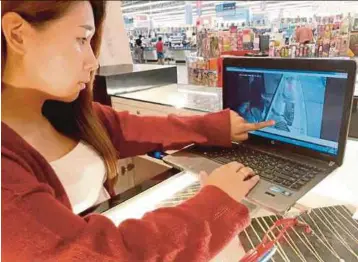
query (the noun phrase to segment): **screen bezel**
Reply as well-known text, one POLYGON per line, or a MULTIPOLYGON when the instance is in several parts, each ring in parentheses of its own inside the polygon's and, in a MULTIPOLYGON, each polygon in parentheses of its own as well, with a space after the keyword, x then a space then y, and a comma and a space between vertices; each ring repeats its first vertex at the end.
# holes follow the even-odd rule
POLYGON ((345 148, 348 135, 349 120, 351 114, 353 99, 356 70, 356 61, 345 59, 328 59, 302 58, 298 59, 282 58, 234 57, 224 57, 223 62, 223 107, 224 109, 228 108, 226 99, 228 87, 226 80, 225 82, 227 72, 226 68, 230 66, 237 67, 274 69, 293 70, 318 71, 322 71, 341 72, 348 73, 347 86, 346 94, 344 100, 344 105, 341 126, 338 143, 338 151, 336 156, 320 152, 315 151, 311 149, 301 147, 276 140, 265 138, 252 134, 249 135, 249 140, 253 142, 261 143, 286 150, 296 153, 311 156, 326 161, 332 161, 339 165, 341 165, 343 161, 345 148))

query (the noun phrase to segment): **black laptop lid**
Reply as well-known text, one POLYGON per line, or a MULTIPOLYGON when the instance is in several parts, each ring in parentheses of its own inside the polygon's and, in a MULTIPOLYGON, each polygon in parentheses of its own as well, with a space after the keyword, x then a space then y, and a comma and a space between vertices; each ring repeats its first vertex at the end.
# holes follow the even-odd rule
POLYGON ((353 95, 356 70, 356 62, 351 60, 313 59, 247 58, 224 58, 223 85, 223 106, 237 112, 249 122, 258 122, 272 119, 276 121, 276 125, 259 131, 250 132, 250 140, 270 144, 277 147, 288 149, 294 152, 312 156, 329 161, 333 161, 340 165, 343 159, 353 95))

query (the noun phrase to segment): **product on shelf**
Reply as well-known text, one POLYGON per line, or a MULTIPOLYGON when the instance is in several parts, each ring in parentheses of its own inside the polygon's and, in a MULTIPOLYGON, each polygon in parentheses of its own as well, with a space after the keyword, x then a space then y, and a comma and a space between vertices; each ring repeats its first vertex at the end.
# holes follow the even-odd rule
MULTIPOLYGON (((222 86, 221 75, 221 65, 222 61, 221 56, 224 55, 243 56, 249 53, 258 53, 260 45, 260 37, 269 30, 265 29, 254 30, 250 28, 239 29, 237 26, 232 26, 226 31, 220 31, 203 29, 197 33, 197 52, 195 56, 192 55, 187 57, 188 79, 190 84, 217 87, 222 86), (256 49, 254 50, 254 42, 256 49)), ((261 39, 263 39, 267 42, 269 42, 269 36, 267 35, 261 39)), ((263 49, 266 44, 262 41, 263 49)))
POLYGON ((188 80, 189 84, 199 85, 212 87, 216 87, 218 78, 217 77, 217 59, 215 58, 206 59, 195 55, 194 55, 187 56, 187 58, 188 80))
MULTIPOLYGON (((358 33, 350 33, 349 31, 351 20, 350 15, 346 16, 341 14, 334 16, 329 16, 321 17, 317 16, 309 17, 299 17, 276 19, 268 28, 266 19, 264 23, 258 22, 263 19, 259 17, 252 22, 253 27, 250 28, 250 23, 226 23, 225 30, 218 30, 205 28, 197 32, 197 52, 195 56, 187 57, 188 75, 190 84, 209 86, 222 86, 222 58, 226 55, 234 56, 255 55, 263 56, 295 58, 306 57, 327 57, 348 56, 357 55, 357 41, 358 33), (313 31, 308 40, 304 40, 306 31, 304 29, 299 40, 296 34, 298 28, 303 28, 304 27, 313 31)), ((225 27, 222 22, 220 27, 225 27)))
POLYGON ((351 33, 350 38, 349 48, 354 56, 358 56, 358 32, 353 32, 355 33, 351 33))
POLYGON ((329 57, 350 56, 354 55, 352 51, 349 47, 349 33, 348 29, 351 21, 350 15, 346 16, 341 14, 336 16, 314 17, 305 21, 301 18, 293 19, 281 19, 281 33, 286 41, 277 41, 280 37, 278 32, 274 37, 275 42, 270 41, 269 50, 269 56, 286 57, 329 57), (295 42, 297 39, 289 32, 296 31, 302 25, 312 28, 314 38, 308 44, 306 43, 300 44, 295 42), (307 24, 308 20, 311 24, 307 24), (313 23, 315 20, 316 24, 313 23))
POLYGON ((243 32, 241 31, 240 30, 237 34, 237 50, 243 50, 243 32))

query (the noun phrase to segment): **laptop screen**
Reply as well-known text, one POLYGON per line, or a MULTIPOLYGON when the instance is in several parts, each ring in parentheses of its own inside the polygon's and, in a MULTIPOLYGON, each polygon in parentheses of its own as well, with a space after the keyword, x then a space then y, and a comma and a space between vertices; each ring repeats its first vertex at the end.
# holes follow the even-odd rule
POLYGON ((345 95, 348 78, 348 74, 341 72, 319 71, 307 71, 255 68, 248 68, 227 66, 226 71, 225 86, 226 106, 237 112, 249 122, 258 122, 268 120, 275 120, 275 126, 252 132, 251 133, 258 136, 287 143, 336 156, 338 152, 338 143, 343 112, 345 95))

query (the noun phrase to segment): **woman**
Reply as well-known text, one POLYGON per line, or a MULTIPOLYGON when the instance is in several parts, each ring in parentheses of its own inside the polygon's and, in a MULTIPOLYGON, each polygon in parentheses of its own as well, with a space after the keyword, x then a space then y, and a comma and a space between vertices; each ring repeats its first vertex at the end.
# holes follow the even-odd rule
MULTIPOLYGON (((100 197, 103 180, 107 191, 113 195, 113 187, 117 179, 117 158, 142 154, 157 149, 178 148, 193 142, 226 146, 230 145, 230 139, 245 140, 249 130, 265 127, 273 123, 248 124, 235 114, 228 110, 203 116, 185 117, 170 116, 166 117, 140 117, 130 115, 126 112, 118 113, 107 107, 91 102, 93 76, 96 69, 105 5, 100 1, 2 1, 2 204, 2 261, 207 261, 217 253, 230 239, 249 223, 248 209, 239 202, 258 181, 258 177, 252 175, 252 170, 237 163, 231 163, 215 170, 209 177, 203 173, 203 188, 195 197, 174 208, 164 208, 148 213, 140 220, 127 220, 117 227, 106 217, 99 215, 91 215, 81 218, 73 213, 71 203, 76 196, 67 194, 66 179, 86 176, 87 181, 98 181, 97 192, 100 197), (84 166, 81 161, 88 157, 92 158, 84 166), (71 165, 64 165, 63 158, 70 160, 71 165)), ((97 187, 93 185, 88 190, 97 187)))

